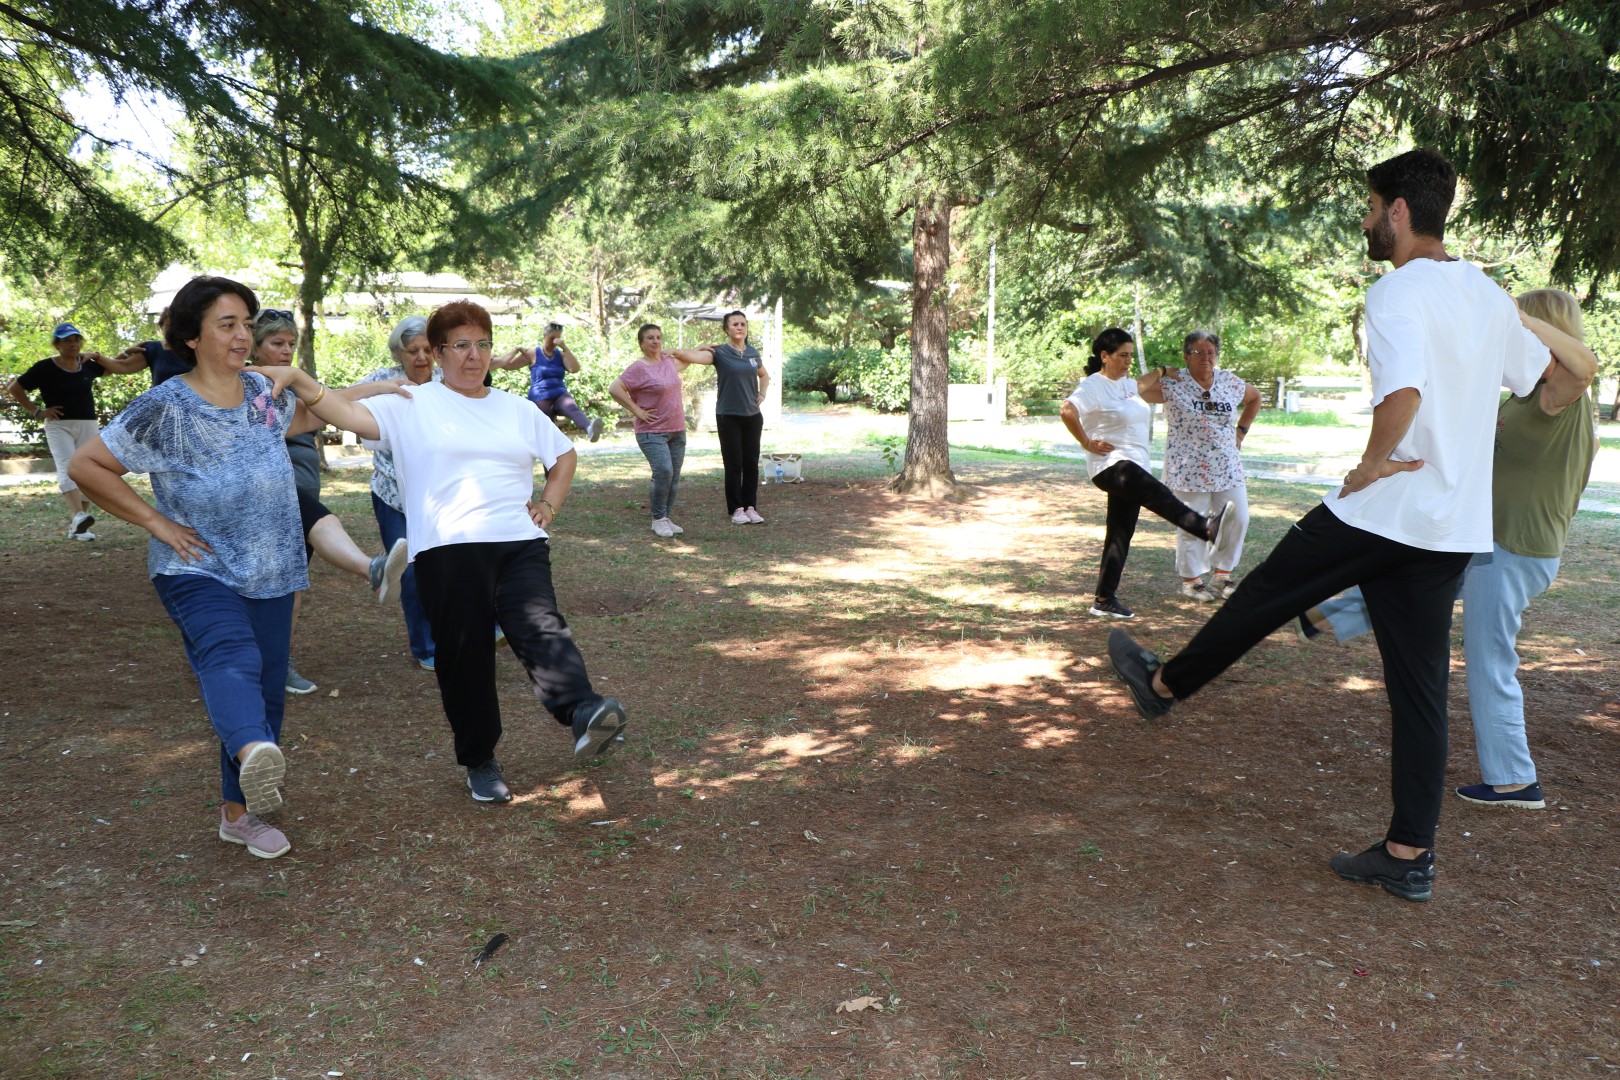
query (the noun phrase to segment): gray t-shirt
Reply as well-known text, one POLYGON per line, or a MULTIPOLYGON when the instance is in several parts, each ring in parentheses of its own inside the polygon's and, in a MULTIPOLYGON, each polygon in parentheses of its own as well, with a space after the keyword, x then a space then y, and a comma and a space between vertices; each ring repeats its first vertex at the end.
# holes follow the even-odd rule
POLYGON ((713 348, 714 365, 718 382, 716 415, 751 416, 760 414, 758 399, 760 394, 759 374, 760 366, 760 354, 750 343, 740 352, 727 342, 713 348))
POLYGON ((292 465, 296 488, 311 498, 319 499, 321 491, 320 452, 316 444, 316 432, 306 432, 286 439, 287 453, 292 465))

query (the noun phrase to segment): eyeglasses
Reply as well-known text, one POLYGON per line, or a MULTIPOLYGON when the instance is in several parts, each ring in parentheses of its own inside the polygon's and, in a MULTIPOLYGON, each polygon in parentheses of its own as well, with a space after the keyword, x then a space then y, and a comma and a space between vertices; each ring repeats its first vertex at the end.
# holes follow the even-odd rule
POLYGON ((256 321, 262 322, 277 319, 281 319, 291 322, 295 321, 294 312, 290 310, 266 308, 261 308, 256 321))
POLYGON ((476 349, 480 354, 487 355, 492 354, 493 344, 488 338, 475 341, 463 340, 447 344, 440 347, 456 353, 466 354, 476 349))

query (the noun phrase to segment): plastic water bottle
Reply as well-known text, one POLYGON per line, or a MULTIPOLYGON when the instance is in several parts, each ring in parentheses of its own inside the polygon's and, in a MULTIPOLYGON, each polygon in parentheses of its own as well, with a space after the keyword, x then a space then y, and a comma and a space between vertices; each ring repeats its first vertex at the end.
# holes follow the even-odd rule
POLYGON ((784 481, 784 474, 782 465, 780 461, 777 461, 775 468, 775 482, 781 485, 784 481))

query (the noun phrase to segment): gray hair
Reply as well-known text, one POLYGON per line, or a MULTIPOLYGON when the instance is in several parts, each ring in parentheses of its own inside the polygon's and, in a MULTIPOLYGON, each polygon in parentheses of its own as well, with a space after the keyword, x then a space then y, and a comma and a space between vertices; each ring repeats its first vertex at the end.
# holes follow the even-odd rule
POLYGON ((1209 341, 1219 351, 1220 341, 1218 334, 1208 330, 1199 329, 1191 332, 1185 336, 1183 343, 1183 354, 1187 354, 1196 343, 1203 341, 1209 341))
POLYGON ((414 339, 426 333, 428 322, 426 316, 414 315, 402 319, 393 329, 388 339, 388 347, 390 352, 397 355, 414 339))
POLYGON ((279 333, 292 333, 296 342, 298 334, 295 322, 288 317, 289 313, 278 309, 260 308, 252 320, 253 343, 255 351, 270 337, 279 333))

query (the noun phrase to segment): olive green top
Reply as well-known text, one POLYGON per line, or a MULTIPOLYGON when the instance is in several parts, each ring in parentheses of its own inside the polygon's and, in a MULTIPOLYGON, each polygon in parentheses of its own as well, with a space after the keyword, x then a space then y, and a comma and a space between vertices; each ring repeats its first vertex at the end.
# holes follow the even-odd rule
POLYGON ((1593 403, 1589 392, 1554 416, 1547 415, 1540 405, 1541 383, 1526 397, 1510 397, 1499 406, 1494 459, 1493 490, 1494 542, 1517 555, 1539 558, 1561 558, 1570 524, 1591 472, 1596 449, 1593 403))

